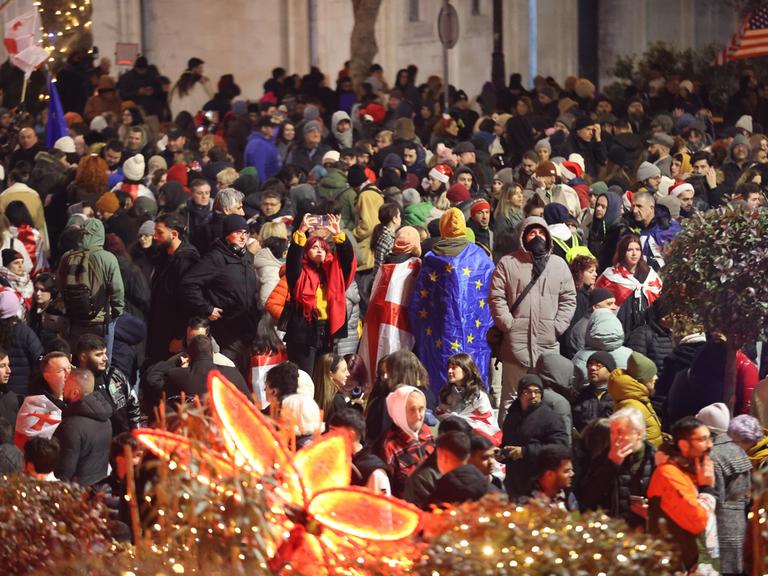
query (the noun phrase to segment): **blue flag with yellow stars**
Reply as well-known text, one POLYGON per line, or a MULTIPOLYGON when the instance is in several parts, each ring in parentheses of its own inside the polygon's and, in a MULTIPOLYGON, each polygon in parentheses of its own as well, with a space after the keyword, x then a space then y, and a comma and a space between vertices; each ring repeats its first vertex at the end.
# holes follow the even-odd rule
POLYGON ((447 359, 458 353, 467 353, 473 358, 486 384, 490 360, 490 350, 486 340, 486 333, 493 323, 488 302, 489 287, 494 267, 493 262, 481 248, 471 242, 458 256, 440 256, 431 251, 425 256, 408 309, 410 322, 416 338, 415 352, 425 367, 429 375, 431 389, 436 396, 447 380, 447 359))

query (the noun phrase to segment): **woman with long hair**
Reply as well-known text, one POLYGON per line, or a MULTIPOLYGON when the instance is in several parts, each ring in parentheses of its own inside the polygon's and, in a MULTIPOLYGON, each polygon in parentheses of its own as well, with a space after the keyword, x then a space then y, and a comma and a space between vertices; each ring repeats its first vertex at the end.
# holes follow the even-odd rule
POLYGON ((595 282, 595 288, 606 288, 612 292, 616 299, 616 304, 619 308, 618 316, 624 327, 625 335, 629 335, 632 330, 642 324, 645 310, 660 296, 662 288, 662 281, 656 273, 642 257, 642 246, 640 238, 636 235, 630 234, 622 237, 617 246, 613 261, 613 265, 605 270, 595 282))
POLYGON ((501 432, 496 420, 493 416, 493 408, 483 380, 477 367, 471 357, 465 353, 459 353, 449 358, 447 364, 447 382, 440 391, 440 403, 437 410, 438 418, 442 420, 451 416, 462 418, 468 422, 474 431, 486 437, 498 446, 501 440, 501 432))
POLYGON ((314 399, 323 412, 324 421, 327 422, 336 411, 346 408, 350 397, 350 391, 347 384, 350 373, 345 358, 336 354, 324 354, 318 363, 313 380, 315 384, 315 390, 314 399))
POLYGON ((296 135, 296 128, 294 122, 287 120, 280 125, 276 141, 281 166, 286 159, 290 147, 295 143, 296 135))
POLYGON ((518 228, 524 217, 523 210, 525 202, 523 188, 518 182, 502 185, 502 191, 493 213, 494 238, 497 240, 494 243, 494 261, 498 261, 505 253, 499 250, 496 245, 499 244, 499 248, 510 243, 502 241, 506 237, 514 237, 518 228), (502 238, 501 244, 497 241, 502 238))
POLYGON ((316 355, 332 350, 334 340, 345 337, 347 329, 346 304, 346 291, 354 279, 356 268, 356 259, 350 242, 340 227, 340 217, 334 214, 327 214, 327 227, 312 229, 314 235, 307 236, 313 226, 317 226, 311 214, 306 214, 293 238, 286 259, 286 279, 291 297, 281 316, 280 326, 285 329, 288 357, 306 372, 313 373, 316 355), (328 242, 316 233, 330 234, 335 247, 335 253, 331 252, 328 242))
POLYGON ((43 320, 43 315, 54 300, 58 293, 55 276, 50 273, 45 272, 36 276, 33 283, 34 290, 32 300, 32 304, 28 319, 29 326, 33 330, 44 345, 48 343, 59 335, 45 326, 43 320))

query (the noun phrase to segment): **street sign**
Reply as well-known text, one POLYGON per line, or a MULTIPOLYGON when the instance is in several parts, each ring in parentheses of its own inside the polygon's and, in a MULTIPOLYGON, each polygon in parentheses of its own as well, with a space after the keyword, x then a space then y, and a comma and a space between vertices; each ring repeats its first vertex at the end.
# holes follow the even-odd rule
POLYGON ((438 18, 438 30, 440 41, 446 49, 451 49, 457 44, 459 37, 459 21, 456 9, 450 4, 446 2, 441 9, 438 18))

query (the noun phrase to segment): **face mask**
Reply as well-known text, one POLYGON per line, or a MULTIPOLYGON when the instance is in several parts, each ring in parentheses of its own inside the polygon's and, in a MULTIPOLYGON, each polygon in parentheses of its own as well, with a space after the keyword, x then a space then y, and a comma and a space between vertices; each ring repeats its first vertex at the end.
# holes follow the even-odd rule
POLYGON ((540 236, 536 236, 531 240, 526 243, 526 248, 536 257, 544 256, 547 252, 546 240, 540 236))

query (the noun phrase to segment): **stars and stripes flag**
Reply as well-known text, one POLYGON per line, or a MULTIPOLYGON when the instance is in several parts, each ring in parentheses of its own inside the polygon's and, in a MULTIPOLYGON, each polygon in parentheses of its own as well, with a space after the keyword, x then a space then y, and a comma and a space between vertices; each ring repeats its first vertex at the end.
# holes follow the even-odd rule
POLYGON ((716 59, 716 64, 721 65, 734 60, 764 56, 768 55, 768 6, 758 8, 743 20, 739 29, 719 54, 716 59))
POLYGON ((416 342, 408 320, 407 308, 422 262, 417 258, 411 258, 399 264, 385 264, 380 267, 372 285, 371 296, 359 349, 360 354, 367 369, 371 383, 375 381, 377 363, 382 357, 402 349, 411 350, 416 342))
POLYGON ((431 389, 436 397, 447 380, 447 359, 460 352, 466 353, 472 357, 486 383, 490 360, 490 351, 485 335, 493 323, 488 298, 490 282, 494 267, 493 262, 480 247, 470 243, 458 256, 439 256, 431 251, 424 257, 420 274, 409 305, 409 316, 416 339, 416 353, 429 374, 431 389))

